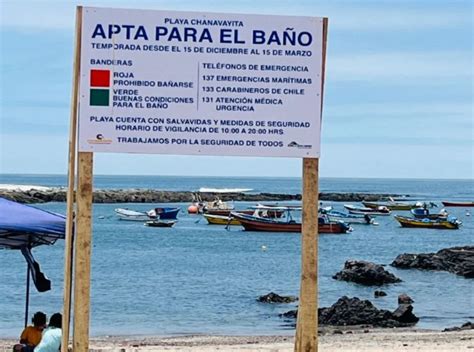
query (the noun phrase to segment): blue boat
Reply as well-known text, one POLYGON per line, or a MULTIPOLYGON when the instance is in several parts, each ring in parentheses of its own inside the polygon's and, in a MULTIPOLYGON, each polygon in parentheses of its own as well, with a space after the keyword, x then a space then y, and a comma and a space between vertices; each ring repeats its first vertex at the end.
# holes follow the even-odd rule
POLYGON ((161 220, 172 220, 177 219, 177 214, 179 213, 180 209, 180 208, 163 207, 159 207, 153 209, 146 213, 152 218, 158 218, 161 220))
POLYGON ((428 209, 426 208, 413 208, 415 209, 411 209, 411 212, 416 219, 422 219, 441 220, 445 220, 447 219, 449 214, 448 213, 445 209, 443 209, 438 213, 430 213, 428 209))

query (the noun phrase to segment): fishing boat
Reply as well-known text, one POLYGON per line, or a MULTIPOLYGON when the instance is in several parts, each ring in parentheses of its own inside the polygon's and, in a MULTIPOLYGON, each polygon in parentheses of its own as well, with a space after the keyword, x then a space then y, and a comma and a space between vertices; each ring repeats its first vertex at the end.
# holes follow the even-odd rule
POLYGON ((116 208, 115 211, 116 214, 120 220, 135 221, 146 221, 150 220, 150 217, 147 212, 140 212, 124 208, 116 208))
POLYGON ((150 218, 158 218, 161 220, 170 220, 177 219, 177 214, 179 213, 180 209, 181 208, 163 207, 157 207, 147 212, 150 218))
POLYGON ((234 211, 241 213, 247 214, 248 215, 252 215, 254 212, 254 210, 248 209, 243 210, 225 209, 210 209, 212 210, 207 210, 205 214, 221 216, 229 217, 231 212, 234 211))
POLYGON ((210 211, 223 210, 229 211, 234 210, 234 205, 231 205, 226 202, 222 201, 220 198, 216 198, 214 201, 205 203, 203 207, 203 213, 206 213, 210 211))
POLYGON ((170 227, 174 226, 177 221, 178 220, 153 220, 145 222, 145 225, 151 227, 170 227))
POLYGON ((400 202, 396 202, 392 200, 391 200, 387 202, 376 202, 362 201, 363 205, 368 208, 376 209, 381 206, 385 206, 386 207, 390 210, 406 210, 408 211, 414 208, 424 207, 429 208, 436 206, 437 205, 431 202, 427 203, 420 202, 412 203, 400 202))
POLYGON ((135 221, 146 221, 156 219, 165 220, 176 219, 180 208, 168 208, 158 207, 145 212, 136 211, 125 208, 116 208, 115 211, 116 215, 118 216, 120 220, 135 221))
POLYGON ((345 204, 344 207, 348 210, 350 214, 357 214, 375 216, 387 216, 391 214, 391 212, 388 208, 384 206, 380 206, 377 208, 360 207, 360 206, 349 205, 345 204))
POLYGON ((474 207, 474 202, 470 201, 462 202, 446 201, 442 201, 443 206, 448 207, 474 207))
POLYGON ((430 211, 426 208, 415 208, 410 211, 416 219, 422 219, 426 218, 434 220, 439 219, 446 220, 448 217, 448 212, 444 209, 440 209, 442 210, 438 213, 430 213, 430 211))
POLYGON ((218 215, 207 214, 203 214, 204 218, 205 217, 209 224, 214 225, 241 225, 240 221, 239 221, 231 216, 230 215, 226 216, 218 215))
POLYGON ((349 224, 375 224, 375 220, 370 215, 366 214, 356 214, 346 213, 334 210, 330 209, 332 210, 326 211, 321 211, 321 213, 326 215, 332 221, 343 221, 349 224))
MULTIPOLYGON (((296 232, 301 233, 302 229, 302 224, 301 220, 294 218, 291 212, 302 209, 280 207, 280 210, 286 214, 280 218, 266 218, 258 215, 256 209, 256 214, 254 215, 241 214, 233 211, 230 215, 239 221, 246 231, 282 232, 296 232)), ((318 233, 346 233, 352 230, 349 225, 341 221, 330 221, 328 217, 323 215, 318 218, 318 233)), ((276 207, 272 207, 274 210, 276 207)))
POLYGON ((402 227, 419 228, 444 229, 458 229, 461 224, 460 221, 453 217, 449 218, 446 220, 432 220, 427 218, 423 219, 417 219, 403 216, 395 215, 395 219, 400 223, 402 227))

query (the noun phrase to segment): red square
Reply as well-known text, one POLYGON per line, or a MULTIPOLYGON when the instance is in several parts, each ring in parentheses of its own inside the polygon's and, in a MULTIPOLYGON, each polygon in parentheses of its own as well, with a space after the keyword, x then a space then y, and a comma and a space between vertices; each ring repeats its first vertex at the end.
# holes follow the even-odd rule
POLYGON ((93 87, 110 87, 110 70, 98 70, 92 69, 90 72, 90 86, 93 87))

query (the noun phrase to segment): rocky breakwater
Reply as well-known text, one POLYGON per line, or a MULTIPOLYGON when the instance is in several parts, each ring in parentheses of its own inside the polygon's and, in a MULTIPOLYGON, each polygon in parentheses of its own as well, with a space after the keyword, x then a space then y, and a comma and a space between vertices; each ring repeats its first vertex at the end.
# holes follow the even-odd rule
MULTIPOLYGON (((344 296, 330 307, 320 308, 318 311, 318 319, 319 325, 336 326, 353 326, 368 325, 374 327, 378 327, 387 328, 412 326, 418 322, 419 318, 413 314, 413 307, 409 304, 400 304, 396 310, 392 312, 385 310, 376 308, 369 300, 361 300, 356 297, 351 298, 344 296)), ((280 317, 294 319, 297 317, 297 311, 294 310, 280 315, 280 317)))
POLYGON ((465 246, 463 247, 454 247, 440 250, 436 253, 406 254, 401 254, 392 262, 392 266, 403 269, 418 269, 427 270, 446 271, 469 278, 474 278, 474 246, 465 246))
POLYGON ((368 286, 375 285, 381 285, 400 282, 403 281, 391 273, 385 270, 383 266, 371 262, 363 261, 349 260, 345 262, 344 269, 333 276, 333 279, 352 282, 368 286))
MULTIPOLYGON (((168 191, 149 189, 103 189, 93 191, 93 203, 158 203, 191 202, 195 193, 186 191, 168 191)), ((31 189, 26 191, 18 190, 0 189, 0 197, 19 202, 24 203, 65 202, 67 193, 65 188, 51 188, 46 190, 42 189, 31 189)), ((254 201, 258 202, 263 201, 298 201, 302 199, 301 194, 260 193, 256 194, 248 193, 199 193, 200 197, 203 201, 210 201, 214 200, 218 197, 224 201, 254 201)), ((365 200, 370 201, 377 201, 385 199, 388 197, 399 197, 399 195, 391 194, 342 193, 321 193, 319 197, 321 201, 338 201, 357 202, 365 200)))

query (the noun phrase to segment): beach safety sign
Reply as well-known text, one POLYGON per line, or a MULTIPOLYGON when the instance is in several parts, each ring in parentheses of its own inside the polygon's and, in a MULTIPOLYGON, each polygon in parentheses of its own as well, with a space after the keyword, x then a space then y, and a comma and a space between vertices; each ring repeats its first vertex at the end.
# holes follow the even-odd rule
POLYGON ((286 157, 319 157, 320 149, 323 19, 315 17, 277 16, 119 9, 84 7, 82 17, 78 141, 79 151, 98 152, 192 155, 286 157))

